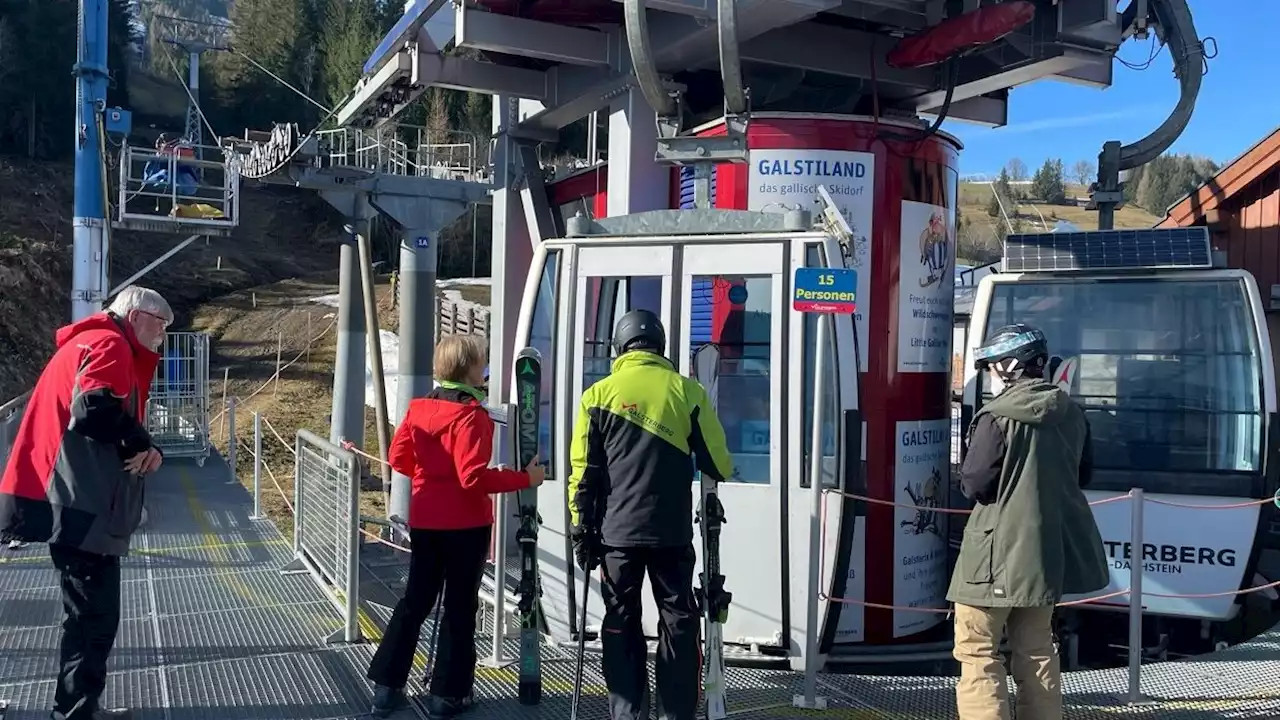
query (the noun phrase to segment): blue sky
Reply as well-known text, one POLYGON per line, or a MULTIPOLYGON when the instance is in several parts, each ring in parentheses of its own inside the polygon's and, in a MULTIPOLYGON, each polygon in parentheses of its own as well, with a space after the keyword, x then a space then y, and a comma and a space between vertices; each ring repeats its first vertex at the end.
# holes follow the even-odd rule
MULTIPOLYGON (((1178 100, 1178 89, 1168 48, 1164 48, 1145 71, 1135 71, 1117 62, 1112 88, 1101 90, 1048 80, 1040 81, 1011 90, 1008 126, 992 129, 963 123, 945 122, 943 128, 960 138, 966 147, 961 155, 960 174, 997 173, 1009 158, 1018 157, 1033 171, 1048 157, 1060 157, 1068 170, 1080 158, 1095 162, 1103 141, 1114 139, 1126 144, 1142 138, 1164 121, 1178 100)), ((1190 125, 1170 150, 1208 156, 1221 163, 1229 161, 1280 126, 1280 96, 1267 69, 1280 68, 1276 47, 1280 42, 1280 0, 1189 0, 1198 33, 1216 38, 1218 54, 1210 63, 1190 125)), ((1118 55, 1132 64, 1142 65, 1149 56, 1151 41, 1129 40, 1118 55)))

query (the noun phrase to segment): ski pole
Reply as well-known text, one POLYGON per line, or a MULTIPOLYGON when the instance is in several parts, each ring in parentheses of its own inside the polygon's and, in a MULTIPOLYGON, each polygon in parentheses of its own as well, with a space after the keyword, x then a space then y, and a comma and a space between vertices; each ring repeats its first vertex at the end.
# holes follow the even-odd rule
POLYGON ((578 641, 577 654, 570 720, 577 720, 583 680, 585 649, 587 612, 590 584, 590 572, 584 570, 583 589, 580 614, 580 621, 578 625, 578 641))
POLYGON ((444 592, 444 586, 443 584, 435 599, 435 607, 433 613, 432 630, 429 643, 428 668, 430 672, 434 673, 434 659, 436 651, 437 637, 440 623, 444 592))

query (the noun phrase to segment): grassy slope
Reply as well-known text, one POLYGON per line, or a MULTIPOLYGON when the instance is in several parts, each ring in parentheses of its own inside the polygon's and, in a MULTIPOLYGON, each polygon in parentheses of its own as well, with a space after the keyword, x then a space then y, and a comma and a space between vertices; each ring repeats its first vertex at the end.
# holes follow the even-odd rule
MULTIPOLYGON (((1041 216, 1050 229, 1059 219, 1070 222, 1085 230, 1096 230, 1098 213, 1081 207, 1052 205, 1030 202, 1023 202, 1017 215, 1025 221, 1027 231, 1032 232, 1041 229, 1041 216)), ((991 185, 965 183, 960 185, 960 210, 963 216, 976 224, 1002 222, 1002 219, 992 218, 987 214, 987 207, 991 197, 991 185)), ((1142 209, 1128 204, 1115 213, 1115 228, 1149 228, 1161 220, 1142 209)), ((1068 195, 1072 197, 1087 197, 1087 192, 1083 187, 1076 185, 1068 185, 1068 195)))

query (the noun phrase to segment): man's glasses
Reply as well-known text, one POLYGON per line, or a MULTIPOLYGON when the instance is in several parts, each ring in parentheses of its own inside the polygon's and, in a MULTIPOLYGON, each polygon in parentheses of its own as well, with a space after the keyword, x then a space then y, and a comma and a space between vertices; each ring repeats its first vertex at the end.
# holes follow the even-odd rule
POLYGON ((173 321, 154 313, 147 311, 139 310, 140 313, 147 315, 159 321, 166 330, 173 321))

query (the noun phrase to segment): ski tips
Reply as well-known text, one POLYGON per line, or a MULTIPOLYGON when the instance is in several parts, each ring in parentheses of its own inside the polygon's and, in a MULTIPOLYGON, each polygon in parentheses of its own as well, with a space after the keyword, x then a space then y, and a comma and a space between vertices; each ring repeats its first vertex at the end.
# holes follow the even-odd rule
POLYGON ((521 359, 528 358, 541 362, 541 354, 535 347, 525 347, 518 352, 516 356, 517 361, 521 359))

